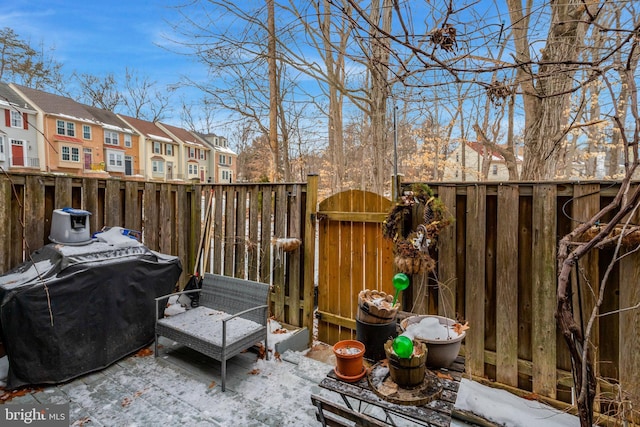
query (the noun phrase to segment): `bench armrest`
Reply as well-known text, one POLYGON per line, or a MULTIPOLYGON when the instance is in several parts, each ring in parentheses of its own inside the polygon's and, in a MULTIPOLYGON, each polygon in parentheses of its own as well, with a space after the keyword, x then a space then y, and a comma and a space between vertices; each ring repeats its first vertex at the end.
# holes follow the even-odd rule
POLYGON ((235 318, 254 311, 259 310, 265 310, 265 322, 264 326, 266 327, 266 310, 268 307, 268 305, 262 305, 253 307, 234 314, 227 317, 222 320, 222 349, 226 348, 226 340, 227 336, 226 332, 227 328, 227 322, 235 318))
MULTIPOLYGON (((176 292, 155 298, 155 312, 156 316, 155 317, 156 321, 159 319, 160 309, 159 305, 161 300, 166 300, 173 296, 201 292, 201 289, 192 289, 190 290, 176 292)), ((164 310, 163 312, 163 317, 164 315, 164 310)))
MULTIPOLYGON (((261 309, 265 309, 269 306, 265 305, 261 305, 259 306, 253 307, 234 314, 229 316, 222 320, 224 324, 225 323, 230 320, 236 317, 238 317, 251 312, 254 311, 261 309)), ((266 320, 266 315, 265 318, 266 320)))

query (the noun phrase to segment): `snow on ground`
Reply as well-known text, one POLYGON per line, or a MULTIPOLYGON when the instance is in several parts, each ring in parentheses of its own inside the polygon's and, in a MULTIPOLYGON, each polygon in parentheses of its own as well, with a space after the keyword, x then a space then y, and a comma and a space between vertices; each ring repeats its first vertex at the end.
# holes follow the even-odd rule
MULTIPOLYGON (((134 384, 144 378, 151 378, 164 384, 156 384, 167 393, 156 397, 161 400, 169 398, 176 404, 177 400, 184 400, 190 404, 182 415, 183 419, 165 419, 171 424, 175 423, 212 420, 219 425, 241 425, 245 422, 250 423, 258 417, 268 415, 259 413, 266 409, 257 403, 267 399, 268 406, 285 426, 317 426, 313 408, 310 403, 310 395, 321 390, 315 386, 327 373, 327 364, 304 357, 306 350, 302 352, 287 351, 280 362, 274 356, 267 360, 257 360, 254 367, 255 375, 248 375, 235 385, 236 392, 249 400, 238 401, 236 393, 220 393, 199 381, 189 378, 169 365, 156 363, 152 357, 132 358, 122 363, 129 364, 136 375, 123 371, 117 380, 121 387, 129 387, 133 390, 142 385, 134 384), (290 410, 293 401, 300 410, 290 410), (217 407, 225 407, 224 411, 216 410, 217 407), (256 402, 253 406, 246 403, 256 402)), ((570 427, 579 426, 578 418, 538 402, 520 398, 506 391, 485 386, 470 380, 462 379, 455 408, 475 414, 503 427, 570 427)), ((69 386, 69 391, 75 398, 83 400, 81 407, 90 408, 100 404, 96 411, 105 411, 106 406, 118 407, 122 402, 97 402, 89 395, 82 397, 87 393, 86 386, 81 383, 76 386, 69 386)), ((291 332, 286 330, 278 322, 271 320, 269 324, 269 346, 272 350, 276 343, 285 340, 291 332)), ((133 406, 129 409, 143 426, 150 416, 147 409, 133 406)), ((8 369, 7 357, 0 358, 0 382, 5 382, 8 369)), ((468 426, 463 422, 454 419, 452 425, 456 427, 468 426)))

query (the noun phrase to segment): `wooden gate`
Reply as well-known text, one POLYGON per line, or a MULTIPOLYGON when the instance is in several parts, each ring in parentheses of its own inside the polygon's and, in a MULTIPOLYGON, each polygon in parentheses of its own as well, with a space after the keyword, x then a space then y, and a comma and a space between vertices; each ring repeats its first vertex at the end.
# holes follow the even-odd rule
POLYGON ((382 237, 382 224, 391 206, 391 201, 375 193, 357 190, 350 190, 329 197, 320 203, 318 213, 319 232, 318 237, 319 258, 318 269, 318 339, 323 342, 334 343, 341 339, 355 338, 355 321, 357 310, 357 295, 360 290, 369 289, 377 289, 390 293, 394 291, 392 280, 394 272, 393 266, 392 243, 382 237))

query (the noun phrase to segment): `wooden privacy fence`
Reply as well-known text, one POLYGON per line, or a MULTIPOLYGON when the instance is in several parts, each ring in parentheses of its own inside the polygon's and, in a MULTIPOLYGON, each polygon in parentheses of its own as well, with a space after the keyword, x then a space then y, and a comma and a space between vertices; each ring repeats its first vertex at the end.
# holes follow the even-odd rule
POLYGON ((200 270, 269 283, 273 286, 270 301, 271 314, 278 320, 294 326, 307 326, 310 333, 313 329, 314 290, 315 226, 315 213, 317 201, 318 176, 308 176, 308 183, 218 185, 206 187, 203 255, 198 264, 200 270), (292 249, 287 248, 287 243, 292 243, 292 249))
MULTIPOLYGON (((52 210, 67 207, 82 208, 92 213, 89 219, 91 233, 101 230, 105 226, 118 226, 142 232, 144 244, 150 249, 179 257, 184 271, 188 271, 188 266, 193 265, 196 249, 192 244, 200 234, 200 187, 192 185, 128 181, 113 179, 79 178, 37 174, 5 174, 0 177, 0 235, 4 237, 1 242, 0 272, 5 272, 27 260, 31 253, 49 243, 52 210)), ((179 283, 184 283, 186 276, 183 272, 179 283)))
MULTIPOLYGON (((556 248, 559 240, 580 221, 585 221, 613 198, 618 188, 617 183, 595 183, 429 184, 456 219, 439 236, 435 253, 438 263, 436 274, 413 276, 410 288, 405 291, 402 309, 420 314, 436 314, 467 320, 470 325, 463 348, 470 374, 557 401, 571 402, 572 381, 569 354, 555 321, 557 274, 556 248)), ((319 339, 331 343, 354 335, 358 291, 365 288, 392 291, 391 247, 381 237, 380 225, 392 202, 366 193, 351 191, 335 195, 321 203, 319 209, 319 339)), ((624 310, 640 303, 640 254, 634 253, 623 258, 609 273, 601 311, 609 313, 594 322, 593 340, 597 374, 602 378, 596 410, 605 413, 619 412, 610 382, 637 397, 640 393, 640 309, 624 310)), ((582 260, 571 278, 576 315, 581 315, 585 326, 590 316, 613 254, 612 250, 601 248, 582 260)), ((407 232, 419 224, 423 212, 416 212, 406 224, 407 232)))
POLYGON ((178 284, 182 287, 194 271, 211 272, 263 281, 272 285, 271 312, 277 320, 297 327, 306 326, 313 331, 313 272, 315 225, 315 208, 317 201, 317 176, 310 176, 308 183, 292 184, 264 184, 200 185, 185 183, 159 183, 130 180, 65 177, 41 174, 5 174, 0 177, 0 275, 26 261, 31 253, 49 243, 50 225, 53 210, 65 207, 81 208, 90 212, 90 232, 100 231, 103 226, 117 226, 142 231, 142 241, 150 249, 179 257, 184 269, 178 284), (293 252, 274 250, 273 246, 280 237, 297 237, 303 244, 293 252), (209 257, 203 259, 202 254, 210 248, 209 257))

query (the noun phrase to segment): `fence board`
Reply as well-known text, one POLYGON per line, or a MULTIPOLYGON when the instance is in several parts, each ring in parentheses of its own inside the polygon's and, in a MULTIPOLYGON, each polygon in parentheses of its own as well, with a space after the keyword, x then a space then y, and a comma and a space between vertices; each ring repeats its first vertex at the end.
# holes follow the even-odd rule
POLYGON ((122 224, 122 205, 123 203, 121 197, 120 184, 119 180, 110 179, 106 181, 105 196, 105 212, 104 221, 107 226, 113 226, 122 224))
POLYGON ((187 244, 196 244, 197 241, 188 241, 187 239, 189 235, 189 223, 190 215, 186 214, 189 210, 190 205, 188 204, 187 191, 176 191, 176 215, 174 215, 175 225, 176 229, 174 253, 180 258, 183 270, 183 278, 186 274, 191 275, 193 271, 189 271, 188 254, 187 244))
MULTIPOLYGON (((438 315, 450 318, 456 318, 456 291, 458 282, 455 269, 456 263, 457 250, 456 239, 455 240, 457 222, 452 220, 452 224, 444 228, 438 237, 437 249, 438 259, 438 264, 437 268, 439 281, 438 283, 439 295, 438 315)), ((456 210, 456 187, 440 186, 437 189, 438 196, 449 214, 455 218, 456 210)))
MULTIPOLYGON (((378 276, 378 270, 379 268, 376 256, 367 256, 370 243, 367 239, 366 232, 367 223, 351 221, 343 223, 348 229, 351 240, 349 245, 347 258, 350 258, 349 263, 351 265, 350 274, 346 279, 350 290, 348 296, 345 296, 341 303, 343 307, 342 315, 354 319, 356 318, 358 303, 357 297, 359 292, 367 288, 369 283, 379 283, 378 276), (365 266, 365 260, 369 265, 365 266)), ((367 210, 367 193, 363 192, 353 192, 349 203, 348 210, 355 212, 363 212, 367 210)))
POLYGON ((125 184, 125 216, 124 227, 135 230, 140 230, 140 212, 138 188, 138 183, 134 181, 127 181, 125 184))
POLYGON ((156 184, 147 182, 144 187, 143 228, 143 241, 147 247, 153 250, 158 250, 159 246, 159 241, 158 237, 159 225, 158 221, 159 209, 157 201, 157 195, 156 184))
POLYGON ((485 215, 486 195, 486 186, 467 186, 466 240, 466 274, 465 278, 466 286, 466 319, 474 330, 465 337, 466 361, 471 373, 478 376, 484 376, 484 351, 485 329, 485 243, 486 221, 485 215))
POLYGON ((222 186, 216 186, 214 192, 214 211, 213 215, 214 219, 213 224, 214 229, 213 248, 213 259, 212 264, 213 273, 218 274, 222 274, 222 269, 223 263, 222 263, 224 228, 223 217, 224 195, 222 186))
POLYGON ((556 285, 557 281, 556 266, 556 219, 557 205, 556 200, 557 194, 555 185, 540 185, 533 188, 533 217, 532 277, 533 282, 532 305, 532 343, 533 381, 533 392, 556 399, 556 325, 554 316, 556 307, 556 285))
POLYGON ((45 214, 45 189, 44 180, 41 176, 30 175, 26 177, 25 185, 24 204, 24 232, 26 244, 26 256, 45 245, 45 240, 45 214))
POLYGON ((260 240, 261 244, 260 273, 260 281, 271 284, 271 261, 272 247, 271 243, 272 233, 272 210, 273 206, 272 190, 272 186, 264 186, 262 193, 262 203, 260 216, 261 220, 261 227, 260 240))
MULTIPOLYGON (((627 400, 623 408, 627 414, 634 410, 633 418, 635 423, 640 423, 640 366, 640 316, 640 309, 636 308, 640 301, 640 287, 637 282, 640 277, 640 252, 636 251, 635 253, 627 253, 620 262, 619 281, 619 339, 618 357, 619 361, 619 375, 621 387, 627 400)), ((632 223, 640 224, 640 213, 637 212, 632 223)))
POLYGON ((174 201, 172 197, 171 184, 160 184, 159 203, 160 216, 159 223, 159 248, 162 253, 173 253, 173 225, 171 219, 173 218, 174 206, 173 208, 174 201))
MULTIPOLYGON (((314 305, 315 307, 314 295, 316 288, 315 276, 316 244, 317 217, 318 203, 318 183, 319 179, 317 175, 310 175, 308 179, 304 215, 303 255, 303 268, 304 286, 303 299, 304 297, 302 325, 314 325, 314 305)), ((313 335, 309 333, 309 338, 308 345, 312 344, 313 335)))
POLYGON ((225 186, 224 190, 225 194, 225 205, 224 222, 225 222, 223 243, 224 245, 224 275, 233 276, 234 259, 236 234, 236 218, 235 214, 236 204, 236 194, 234 188, 230 186, 225 186))
MULTIPOLYGON (((287 277, 288 293, 287 303, 288 309, 285 314, 288 314, 285 319, 288 324, 300 324, 301 308, 301 296, 304 295, 304 283, 301 279, 301 256, 302 250, 296 250, 288 254, 289 265, 287 277)), ((294 184, 291 193, 288 210, 288 228, 289 230, 288 237, 301 239, 301 224, 304 224, 301 220, 302 208, 302 186, 294 184)))
POLYGON ((96 232, 102 229, 103 224, 98 215, 98 179, 82 179, 82 207, 93 214, 89 217, 91 232, 96 232))
POLYGON ((247 191, 245 186, 238 188, 237 195, 236 222, 235 258, 234 276, 238 278, 244 278, 246 273, 245 269, 246 263, 245 257, 246 257, 247 228, 247 224, 246 220, 247 216, 247 191))
POLYGON ((496 340, 496 381, 515 387, 518 385, 518 356, 517 352, 518 328, 518 264, 512 260, 519 257, 518 249, 519 197, 518 186, 503 185, 498 188, 497 211, 497 236, 496 259, 497 270, 496 281, 496 340))
POLYGON ((0 175, 0 236, 4 236, 0 241, 0 272, 8 271, 11 265, 11 258, 12 240, 17 240, 16 236, 12 236, 11 223, 12 225, 11 214, 13 193, 10 179, 0 175))
POLYGON ((72 207, 77 208, 80 206, 73 206, 72 201, 72 179, 69 177, 55 177, 55 194, 54 209, 61 209, 65 207, 72 207))
POLYGON ((251 187, 249 198, 249 235, 248 258, 248 280, 258 280, 258 272, 260 247, 259 226, 260 192, 257 185, 251 187))
MULTIPOLYGON (((272 238, 266 241, 271 245, 273 251, 272 260, 272 299, 275 318, 283 318, 285 310, 285 297, 286 293, 285 282, 285 277, 286 255, 279 250, 275 250, 272 238)), ((287 213, 287 188, 283 186, 278 186, 275 191, 275 196, 274 233, 273 238, 283 238, 287 237, 286 221, 287 213)))

